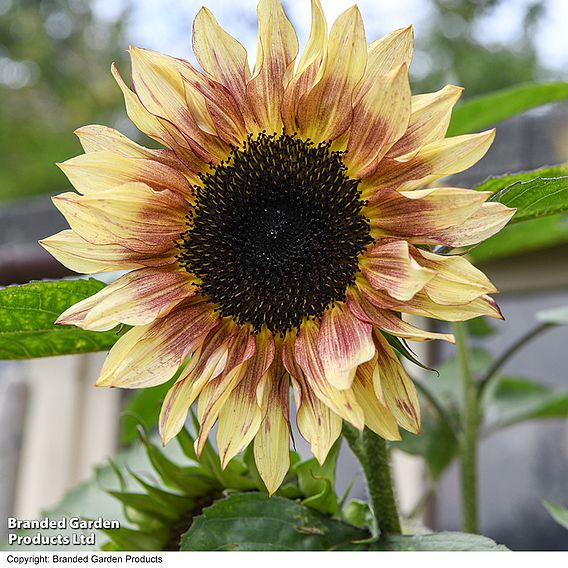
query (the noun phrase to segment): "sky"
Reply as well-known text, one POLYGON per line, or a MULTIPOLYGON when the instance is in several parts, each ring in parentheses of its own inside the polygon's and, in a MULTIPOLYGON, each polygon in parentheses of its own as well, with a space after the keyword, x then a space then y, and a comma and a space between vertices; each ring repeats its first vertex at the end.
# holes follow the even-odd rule
MULTIPOLYGON (((256 50, 256 0, 130 0, 133 8, 128 33, 131 43, 194 61, 190 48, 192 19, 203 4, 211 9, 223 27, 241 41, 250 53, 249 60, 253 61, 256 50)), ((427 28, 430 12, 430 3, 424 0, 357 0, 357 4, 362 13, 369 42, 394 29, 414 24, 416 37, 427 28)), ((539 55, 548 67, 568 72, 568 0, 545 0, 545 14, 536 33, 536 42, 539 55)), ((474 32, 479 41, 490 43, 499 42, 510 44, 521 36, 523 8, 531 4, 534 0, 506 0, 481 21, 474 32)), ((306 42, 310 23, 310 2, 306 0, 284 0, 283 4, 298 33, 301 45, 306 42)), ((95 8, 101 17, 113 19, 128 0, 95 0, 95 8)), ((354 4, 354 0, 321 0, 327 18, 330 23, 342 12, 354 4)))

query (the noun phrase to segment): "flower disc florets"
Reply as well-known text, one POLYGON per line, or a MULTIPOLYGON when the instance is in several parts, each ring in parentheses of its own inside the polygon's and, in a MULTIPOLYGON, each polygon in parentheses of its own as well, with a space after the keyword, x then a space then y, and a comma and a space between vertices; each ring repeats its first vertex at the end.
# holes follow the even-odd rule
POLYGON ((258 331, 265 324, 272 332, 281 333, 300 325, 304 318, 322 315, 325 309, 335 301, 343 300, 348 286, 353 284, 358 265, 358 256, 371 241, 368 220, 360 213, 363 206, 358 188, 359 180, 349 178, 340 152, 331 151, 329 143, 315 144, 292 135, 263 133, 247 139, 241 148, 235 148, 228 159, 201 176, 202 184, 196 188, 196 207, 188 221, 190 229, 181 236, 179 262, 202 280, 201 289, 218 306, 223 315, 232 317, 241 324, 249 323, 258 331))

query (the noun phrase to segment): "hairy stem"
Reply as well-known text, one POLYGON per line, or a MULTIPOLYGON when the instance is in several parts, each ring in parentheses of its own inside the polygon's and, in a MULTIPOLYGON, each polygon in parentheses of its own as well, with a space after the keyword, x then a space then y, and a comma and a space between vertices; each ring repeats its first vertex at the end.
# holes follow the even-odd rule
POLYGON ((458 322, 454 325, 463 392, 462 430, 460 437, 460 451, 461 483, 463 518, 463 528, 465 532, 478 533, 478 506, 477 483, 477 461, 478 439, 479 415, 477 389, 472 371, 468 348, 465 324, 458 322))
POLYGON ((343 433, 350 447, 360 462, 367 481, 368 489, 372 507, 378 528, 381 533, 400 534, 401 531, 392 477, 389 450, 385 441, 367 428, 361 432, 344 422, 343 433))

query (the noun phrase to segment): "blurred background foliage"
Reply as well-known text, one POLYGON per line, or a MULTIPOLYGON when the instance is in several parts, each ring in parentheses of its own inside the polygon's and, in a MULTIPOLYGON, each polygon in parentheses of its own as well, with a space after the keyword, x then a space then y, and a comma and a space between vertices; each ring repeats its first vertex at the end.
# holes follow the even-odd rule
MULTIPOLYGON (((129 25, 134 6, 127 0, 115 3, 120 8, 111 10, 113 18, 102 18, 92 0, 0 0, 0 199, 6 200, 59 192, 68 186, 66 179, 54 164, 80 152, 80 146, 70 132, 81 125, 98 122, 124 129, 126 123, 121 96, 109 72, 110 62, 124 63, 127 57, 125 49, 132 40, 129 25)), ((524 4, 523 34, 515 43, 501 43, 498 36, 490 42, 480 40, 475 30, 502 5, 512 0, 427 0, 431 16, 417 38, 417 54, 412 68, 414 92, 435 90, 449 82, 464 86, 466 97, 524 82, 554 78, 554 73, 538 58, 534 43, 534 30, 544 11, 544 0, 524 4)))
POLYGON ((79 143, 70 133, 79 126, 95 122, 115 123, 122 107, 121 96, 110 73, 110 62, 126 60, 125 26, 127 19, 126 11, 115 21, 101 21, 96 17, 89 0, 0 0, 0 156, 0 197, 7 199, 22 198, 42 193, 56 193, 67 186, 64 176, 54 164, 81 151, 79 143))

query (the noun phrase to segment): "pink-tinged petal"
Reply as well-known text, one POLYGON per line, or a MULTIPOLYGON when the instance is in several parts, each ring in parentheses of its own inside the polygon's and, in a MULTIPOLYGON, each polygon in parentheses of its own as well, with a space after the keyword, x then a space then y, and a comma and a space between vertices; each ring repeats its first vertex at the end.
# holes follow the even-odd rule
POLYGON ((264 390, 268 381, 272 379, 268 370, 273 361, 275 348, 271 332, 265 329, 255 336, 255 353, 246 363, 246 370, 241 380, 230 394, 219 412, 217 434, 217 444, 221 465, 223 469, 233 457, 245 449, 255 436, 259 429, 263 418, 262 399, 264 390))
POLYGON ((298 63, 295 75, 285 89, 282 104, 282 118, 285 129, 289 132, 295 132, 298 128, 296 117, 300 100, 314 85, 319 79, 319 74, 326 55, 327 45, 327 23, 319 0, 311 0, 312 16, 310 35, 298 63))
POLYGON ((423 146, 410 160, 402 159, 385 158, 380 162, 375 173, 361 184, 361 190, 364 196, 369 195, 378 189, 386 187, 396 188, 400 191, 408 191, 423 187, 440 178, 458 173, 469 168, 483 157, 492 143, 495 136, 495 129, 481 133, 445 138, 423 146))
POLYGON ((228 352, 231 338, 235 327, 229 322, 224 322, 207 335, 201 347, 196 350, 174 385, 168 392, 162 405, 159 421, 160 434, 164 445, 177 435, 185 424, 190 407, 197 398, 206 384, 220 375, 225 369, 228 358, 228 352))
POLYGON ((173 250, 157 255, 150 253, 140 253, 119 244, 93 244, 83 239, 71 230, 65 230, 50 237, 40 240, 39 244, 44 248, 62 264, 71 270, 79 273, 88 274, 126 270, 148 266, 164 266, 175 262, 175 251, 173 250))
POLYGON ((253 125, 251 120, 252 114, 246 94, 246 85, 250 78, 250 71, 247 59, 246 49, 220 26, 210 10, 202 6, 195 19, 193 25, 193 49, 199 63, 206 74, 215 81, 226 87, 236 101, 247 123, 248 128, 252 129, 253 125))
POLYGON ((447 305, 436 303, 423 293, 420 293, 402 307, 400 308, 403 312, 415 315, 438 319, 445 321, 465 321, 476 317, 485 316, 491 317, 497 319, 504 319, 502 314, 497 304, 490 296, 484 295, 468 303, 455 305, 447 305))
POLYGON ((411 100, 411 114, 408 128, 402 137, 392 147, 387 154, 390 158, 399 158, 410 153, 416 152, 423 146, 444 138, 449 125, 452 109, 463 92, 462 88, 447 84, 443 89, 433 93, 413 96, 411 100))
POLYGON ((297 119, 301 134, 316 142, 334 140, 343 134, 351 124, 352 116, 352 96, 365 71, 367 61, 366 42, 362 19, 358 8, 354 6, 339 16, 331 28, 324 70, 320 80, 300 101, 297 119))
POLYGON ((107 190, 120 185, 133 182, 142 182, 156 190, 172 190, 184 196, 192 196, 193 192, 190 182, 181 172, 153 159, 134 157, 129 157, 107 150, 79 155, 58 165, 62 170, 79 193, 87 195, 107 190))
MULTIPOLYGON (((191 184, 197 183, 199 179, 196 174, 169 149, 148 149, 134 142, 113 128, 101 125, 89 125, 78 128, 74 132, 79 139, 82 146, 86 153, 106 152, 125 157, 152 160, 183 174, 191 184)), ((175 189, 178 183, 173 186, 168 185, 168 189, 175 189)))
POLYGON ((222 374, 216 378, 209 381, 199 396, 197 412, 200 425, 199 434, 193 446, 198 456, 202 451, 210 431, 217 419, 220 411, 232 392, 244 377, 247 371, 247 362, 255 355, 256 344, 254 335, 249 326, 243 326, 231 340, 226 364, 222 374))
POLYGON ((387 406, 385 401, 377 396, 375 384, 380 387, 380 373, 378 363, 378 357, 375 352, 375 356, 369 361, 359 367, 352 388, 356 398, 364 412, 366 426, 383 438, 387 440, 399 440, 401 439, 396 420, 387 406))
POLYGON ((191 171, 198 172, 202 171, 207 164, 196 156, 187 143, 179 134, 175 128, 166 121, 155 116, 144 107, 137 94, 129 89, 118 72, 114 63, 111 68, 114 77, 123 93, 128 116, 138 129, 150 137, 171 149, 176 155, 191 171))
POLYGON ((207 111, 216 133, 223 142, 229 145, 240 146, 247 135, 243 113, 236 100, 226 87, 197 73, 187 74, 182 75, 186 88, 186 98, 190 99, 196 96, 203 97, 207 111))
POLYGON ((425 294, 438 304, 451 305, 466 304, 485 294, 497 292, 496 288, 480 270, 476 268, 465 258, 461 256, 442 256, 420 249, 413 248, 415 257, 421 265, 435 272, 435 277, 428 282, 424 288, 425 294))
POLYGON ((375 192, 364 209, 364 213, 370 220, 373 236, 381 235, 410 238, 430 234, 436 231, 462 224, 475 213, 490 196, 490 192, 480 192, 468 189, 452 188, 436 188, 404 192, 400 192, 393 189, 384 188, 375 192))
POLYGON ((358 366, 372 358, 375 350, 372 338, 372 326, 357 319, 349 310, 345 304, 339 304, 324 313, 320 328, 317 342, 319 355, 325 379, 334 387, 338 389, 348 389, 351 385, 358 366))
POLYGON ((204 99, 199 93, 193 92, 191 97, 186 96, 186 84, 183 79, 182 73, 194 78, 199 73, 187 63, 153 51, 131 47, 132 74, 135 91, 143 106, 163 123, 180 145, 190 148, 195 155, 206 163, 212 162, 217 163, 223 160, 228 156, 230 149, 221 139, 216 136, 213 123, 204 99))
POLYGON ((412 58, 414 39, 412 26, 408 26, 394 31, 375 41, 368 46, 368 60, 364 76, 362 80, 356 89, 353 104, 357 105, 367 92, 377 84, 382 82, 385 75, 404 64, 409 65, 412 58))
POLYGON ((120 338, 110 351, 97 382, 97 386, 109 386, 127 388, 136 388, 156 386, 169 380, 188 356, 200 346, 208 333, 219 324, 219 318, 211 305, 203 301, 191 302, 186 305, 177 308, 166 317, 146 326, 135 327, 120 338))
POLYGON ((198 291, 193 278, 183 269, 174 266, 159 268, 144 268, 132 271, 116 280, 96 294, 76 304, 60 315, 56 323, 66 325, 75 325, 84 329, 96 331, 110 330, 121 323, 128 325, 146 325, 170 312, 177 304, 195 295, 198 291))
POLYGON ((271 367, 264 391, 262 404, 264 417, 254 440, 254 452, 255 462, 260 475, 264 482, 270 495, 278 489, 285 477, 290 465, 290 435, 289 412, 289 393, 290 389, 289 378, 282 366, 280 354, 278 352, 271 367))
POLYGON ((247 94, 259 127, 271 133, 282 131, 281 108, 284 92, 293 74, 294 62, 298 52, 298 42, 294 28, 286 17, 279 0, 260 0, 257 10, 258 14, 258 43, 257 56, 254 75, 247 85, 247 94))
POLYGON ((342 425, 342 419, 317 397, 311 388, 295 358, 294 351, 295 336, 291 334, 284 339, 282 354, 283 363, 291 378, 293 387, 297 411, 296 418, 298 429, 303 437, 310 443, 312 452, 320 464, 324 463, 329 451, 341 433, 342 425))
POLYGON ((172 250, 175 242, 186 229, 186 216, 190 210, 189 204, 179 195, 168 190, 156 192, 144 184, 138 183, 130 183, 109 190, 83 196, 70 192, 54 197, 53 202, 66 218, 72 228, 80 237, 94 245, 121 245, 138 252, 158 255, 172 250))
POLYGON ((318 347, 319 324, 308 320, 303 323, 295 342, 295 358, 305 376, 309 387, 314 391, 315 395, 333 411, 357 428, 362 430, 364 426, 364 419, 363 412, 350 389, 340 390, 331 385, 326 376, 318 347))
POLYGON ((360 262, 361 272, 375 289, 385 291, 393 298, 404 301, 408 300, 425 287, 437 274, 429 268, 421 266, 412 256, 407 241, 378 241, 378 244, 368 248, 360 262))
POLYGON ((435 339, 439 339, 447 341, 451 343, 455 343, 454 337, 448 334, 444 334, 426 331, 415 327, 401 319, 398 314, 392 311, 379 308, 372 304, 368 295, 364 295, 365 291, 360 292, 353 290, 349 290, 347 294, 347 303, 349 308, 356 317, 381 329, 393 335, 406 339, 417 341, 426 341, 435 339))
POLYGON ((353 116, 345 160, 351 177, 362 179, 373 174, 381 160, 393 145, 406 132, 410 115, 410 102, 411 96, 407 65, 404 63, 372 86, 353 109, 353 116))
POLYGON ((509 222, 516 212, 516 209, 510 208, 500 203, 494 202, 484 204, 466 220, 460 224, 431 232, 423 237, 415 239, 415 242, 422 244, 440 244, 452 247, 461 247, 474 245, 481 242, 497 233, 509 222))
POLYGON ((416 389, 393 350, 381 333, 376 332, 374 336, 378 355, 378 364, 381 388, 386 405, 390 410, 399 425, 410 432, 418 434, 420 430, 420 409, 416 389))

